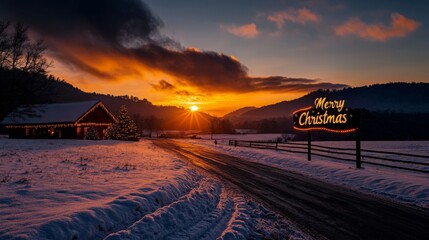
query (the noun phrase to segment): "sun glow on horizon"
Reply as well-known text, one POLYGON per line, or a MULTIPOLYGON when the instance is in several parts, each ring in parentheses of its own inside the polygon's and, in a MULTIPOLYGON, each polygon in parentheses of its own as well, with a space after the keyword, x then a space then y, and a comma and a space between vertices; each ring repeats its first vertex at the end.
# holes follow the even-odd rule
POLYGON ((199 107, 195 105, 190 106, 189 108, 191 112, 195 112, 199 110, 199 107))

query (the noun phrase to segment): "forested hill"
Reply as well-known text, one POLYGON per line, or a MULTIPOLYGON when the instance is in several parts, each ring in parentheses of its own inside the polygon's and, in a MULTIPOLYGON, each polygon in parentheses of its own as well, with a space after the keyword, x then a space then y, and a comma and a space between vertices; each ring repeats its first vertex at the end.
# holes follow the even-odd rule
POLYGON ((51 88, 54 92, 53 97, 49 100, 52 102, 72 102, 92 100, 101 100, 112 112, 117 113, 121 105, 127 105, 128 111, 132 114, 138 114, 142 116, 155 116, 159 118, 166 118, 170 116, 178 113, 184 111, 184 109, 172 106, 158 106, 154 105, 146 99, 140 99, 136 97, 126 95, 124 96, 117 96, 95 93, 88 93, 81 90, 64 81, 56 81, 52 84, 51 88))
POLYGON ((224 116, 223 118, 232 120, 236 118, 241 116, 243 114, 252 110, 257 109, 256 107, 244 107, 229 113, 225 115, 224 116))
POLYGON ((274 118, 285 118, 291 116, 293 111, 306 107, 313 106, 315 98, 324 97, 328 99, 337 100, 344 99, 346 106, 353 108, 359 108, 368 110, 372 112, 416 113, 429 113, 429 83, 389 83, 387 84, 380 84, 368 86, 344 89, 335 91, 323 90, 312 92, 300 98, 289 101, 285 101, 246 111, 239 116, 235 115, 233 121, 238 122, 251 121, 274 118))

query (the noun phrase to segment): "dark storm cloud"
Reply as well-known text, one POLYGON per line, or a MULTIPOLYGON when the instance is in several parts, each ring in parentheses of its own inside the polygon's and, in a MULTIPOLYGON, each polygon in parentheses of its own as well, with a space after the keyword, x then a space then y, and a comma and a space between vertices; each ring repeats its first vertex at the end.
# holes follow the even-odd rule
POLYGON ((164 91, 168 91, 175 90, 176 88, 175 86, 168 82, 164 80, 161 80, 157 83, 159 84, 152 84, 153 88, 157 90, 164 91))
POLYGON ((124 41, 152 41, 151 37, 156 36, 159 28, 162 24, 161 20, 153 15, 147 6, 142 1, 136 0, 67 0, 45 0, 41 1, 35 0, 4 0, 0 2, 0 12, 3 17, 15 21, 21 21, 27 24, 40 33, 45 35, 63 40, 72 40, 79 39, 80 44, 96 45, 107 44, 107 47, 117 47, 121 48, 124 41))
POLYGON ((148 66, 153 68, 160 69, 168 73, 176 76, 182 79, 183 83, 199 87, 203 89, 223 91, 224 90, 231 91, 241 91, 250 87, 250 82, 245 80, 247 74, 246 69, 241 63, 226 55, 213 52, 200 52, 192 49, 180 50, 169 49, 155 44, 147 44, 140 48, 132 49, 133 55, 137 57, 148 66))
MULTIPOLYGON (((323 83, 316 80, 306 79, 294 79, 282 77, 253 78, 248 76, 246 67, 234 58, 228 55, 207 51, 198 51, 194 49, 184 49, 180 44, 169 38, 161 35, 159 30, 163 24, 161 20, 151 12, 147 5, 139 0, 66 0, 62 1, 56 0, 39 1, 35 0, 1 0, 0 5, 0 14, 1 18, 24 22, 29 25, 34 34, 38 37, 45 39, 55 58, 67 64, 71 64, 76 68, 103 79, 117 79, 124 74, 135 72, 143 66, 173 75, 178 79, 179 84, 194 86, 204 91, 229 92, 274 91, 299 90, 311 90, 319 88, 340 88, 346 85, 323 83), (121 70, 108 69, 98 66, 96 61, 87 61, 92 58, 115 62, 121 66, 121 70), (122 63, 121 59, 132 59, 137 65, 127 66, 122 63)), ((181 91, 171 84, 165 81, 153 86, 157 90, 171 90, 175 88, 177 93, 181 91)))
POLYGON ((151 84, 153 88, 159 91, 163 91, 173 93, 177 95, 184 96, 203 96, 203 95, 195 93, 192 93, 186 90, 179 90, 172 84, 165 80, 161 80, 156 84, 151 84))
POLYGON ((204 95, 192 93, 188 91, 184 90, 179 90, 181 91, 176 91, 175 94, 182 96, 187 96, 185 97, 194 96, 204 96, 204 95))

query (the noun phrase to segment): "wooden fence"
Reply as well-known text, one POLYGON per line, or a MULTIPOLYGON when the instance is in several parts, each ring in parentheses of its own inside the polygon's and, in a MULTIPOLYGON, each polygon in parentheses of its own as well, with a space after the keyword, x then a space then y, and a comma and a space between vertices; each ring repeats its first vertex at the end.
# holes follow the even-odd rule
MULTIPOLYGON (((371 165, 386 167, 406 170, 418 172, 429 173, 429 156, 425 155, 402 153, 396 152, 361 149, 361 163, 371 165)), ((255 141, 233 140, 229 140, 228 144, 231 146, 235 146, 256 148, 263 149, 268 149, 293 153, 308 154, 308 148, 306 143, 287 143, 267 142, 255 141)), ((328 147, 316 144, 311 144, 311 155, 333 159, 341 161, 356 162, 356 148, 328 147)))

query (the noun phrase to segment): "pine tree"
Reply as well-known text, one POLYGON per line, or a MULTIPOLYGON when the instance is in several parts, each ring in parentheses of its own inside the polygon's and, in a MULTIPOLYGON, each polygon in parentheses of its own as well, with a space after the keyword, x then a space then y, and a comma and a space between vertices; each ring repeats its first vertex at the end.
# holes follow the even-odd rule
POLYGON ((92 140, 100 140, 98 133, 98 131, 94 128, 96 127, 90 126, 88 130, 85 135, 85 139, 92 140))
POLYGON ((126 109, 125 105, 122 105, 120 109, 120 113, 118 118, 119 122, 114 124, 109 128, 107 129, 106 134, 106 138, 120 140, 138 141, 140 136, 139 131, 136 124, 135 123, 128 114, 128 110, 126 109))

